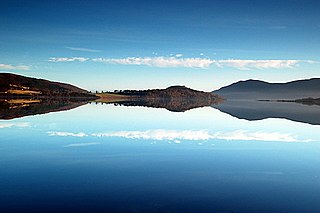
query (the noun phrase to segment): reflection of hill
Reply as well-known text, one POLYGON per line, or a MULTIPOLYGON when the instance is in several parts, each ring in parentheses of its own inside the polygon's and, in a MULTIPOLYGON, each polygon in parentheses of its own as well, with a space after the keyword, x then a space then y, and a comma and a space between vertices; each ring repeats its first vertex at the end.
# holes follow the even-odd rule
POLYGON ((123 96, 129 97, 126 99, 108 102, 126 106, 141 106, 157 108, 165 108, 171 111, 178 112, 183 112, 195 108, 214 105, 219 103, 223 101, 223 99, 215 94, 199 91, 194 90, 183 86, 173 86, 166 89, 143 90, 139 91, 135 90, 127 90, 116 93, 123 96))
POLYGON ((295 102, 311 106, 314 105, 320 105, 320 98, 306 98, 302 99, 299 99, 295 100, 295 102))
POLYGON ((156 99, 151 99, 135 100, 123 101, 115 103, 116 105, 131 106, 140 106, 156 108, 164 108, 170 111, 177 112, 183 112, 192 109, 201 107, 210 106, 216 104, 217 104, 217 102, 212 100, 204 99, 195 99, 197 98, 189 99, 158 99, 154 98, 156 99))
POLYGON ((250 121, 255 120, 260 120, 270 118, 282 118, 290 120, 299 122, 312 124, 316 125, 320 125, 320 106, 306 106, 298 103, 288 102, 262 101, 258 101, 250 100, 252 101, 236 100, 226 100, 223 104, 211 106, 223 112, 231 115, 240 119, 245 119, 250 121))
POLYGON ((78 107, 87 103, 86 100, 76 99, 41 99, 37 100, 19 99, 12 99, 10 100, 0 100, 0 119, 11 119, 16 118, 33 115, 49 113, 50 112, 54 112, 68 110, 78 107))

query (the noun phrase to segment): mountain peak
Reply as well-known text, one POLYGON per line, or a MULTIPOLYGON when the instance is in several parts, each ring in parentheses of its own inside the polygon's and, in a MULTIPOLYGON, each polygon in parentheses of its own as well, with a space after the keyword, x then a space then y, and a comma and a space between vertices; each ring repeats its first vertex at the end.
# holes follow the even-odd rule
POLYGON ((293 99, 309 97, 320 97, 320 78, 314 78, 312 79, 300 80, 284 83, 270 83, 258 80, 248 79, 250 80, 240 81, 232 84, 215 91, 216 94, 221 95, 228 99, 288 99, 286 98, 293 99))

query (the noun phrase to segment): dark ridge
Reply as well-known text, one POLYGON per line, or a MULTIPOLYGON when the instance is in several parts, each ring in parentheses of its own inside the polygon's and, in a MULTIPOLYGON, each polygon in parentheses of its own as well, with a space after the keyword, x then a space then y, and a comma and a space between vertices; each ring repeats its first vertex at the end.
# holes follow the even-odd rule
POLYGON ((258 80, 248 79, 250 80, 239 81, 230 85, 222 87, 218 90, 212 92, 223 91, 227 91, 225 92, 236 90, 241 90, 241 91, 245 90, 260 89, 268 87, 271 83, 266 82, 258 80))
POLYGON ((159 99, 159 98, 170 99, 189 99, 196 98, 215 99, 219 98, 219 96, 212 93, 194 90, 186 87, 184 86, 171 86, 165 89, 159 89, 139 90, 118 90, 115 94, 130 96, 137 96, 141 98, 150 99, 154 98, 159 99))
POLYGON ((270 83, 258 80, 252 80, 240 81, 212 92, 221 95, 228 99, 282 99, 298 99, 306 97, 320 97, 320 78, 314 78, 312 79, 300 80, 284 83, 270 83))
POLYGON ((77 87, 69 84, 50 81, 42 79, 38 79, 9 73, 0 73, 0 96, 5 98, 24 97, 81 97, 96 98, 96 96, 83 89, 77 87))
POLYGON ((320 90, 320 78, 313 78, 311 79, 300 80, 284 83, 271 83, 263 81, 249 79, 251 80, 240 81, 227 86, 223 87, 218 90, 217 90, 213 92, 220 91, 232 91, 236 89, 239 90, 251 90, 253 89, 257 91, 258 90, 262 90, 271 88, 274 89, 299 89, 303 88, 305 90, 320 90))

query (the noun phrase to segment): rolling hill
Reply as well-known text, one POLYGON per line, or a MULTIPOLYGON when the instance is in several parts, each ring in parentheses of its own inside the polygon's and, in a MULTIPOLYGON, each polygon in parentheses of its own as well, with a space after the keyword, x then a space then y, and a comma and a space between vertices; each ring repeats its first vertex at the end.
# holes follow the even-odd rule
POLYGON ((88 92, 88 91, 69 84, 50 81, 42 79, 38 79, 9 73, 0 73, 0 96, 12 97, 17 96, 22 97, 20 96, 43 97, 87 97, 96 98, 96 96, 88 92))
MULTIPOLYGON (((209 106, 217 104, 223 102, 223 99, 219 96, 212 93, 208 92, 199 91, 188 88, 184 86, 172 86, 165 89, 134 90, 121 90, 111 94, 116 95, 123 97, 123 98, 115 101, 111 100, 105 99, 105 102, 113 103, 126 106, 142 106, 156 108, 164 108, 170 111, 177 112, 183 112, 195 108, 209 106)), ((104 102, 102 98, 101 102, 104 102)))

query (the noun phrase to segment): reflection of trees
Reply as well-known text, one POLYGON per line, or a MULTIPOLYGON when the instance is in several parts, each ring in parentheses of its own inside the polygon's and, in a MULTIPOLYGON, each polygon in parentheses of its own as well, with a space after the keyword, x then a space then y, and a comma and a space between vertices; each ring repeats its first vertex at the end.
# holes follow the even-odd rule
POLYGON ((217 104, 217 102, 206 99, 147 99, 145 100, 125 101, 114 103, 114 106, 139 106, 157 108, 164 108, 170 111, 177 112, 183 112, 192 109, 201 107, 210 106, 216 104, 217 104))
POLYGON ((59 111, 69 110, 80 106, 89 103, 85 100, 81 99, 65 99, 67 98, 61 99, 42 99, 38 100, 18 99, 4 100, 0 100, 0 119, 10 119, 22 117, 31 115, 42 114, 59 111))

